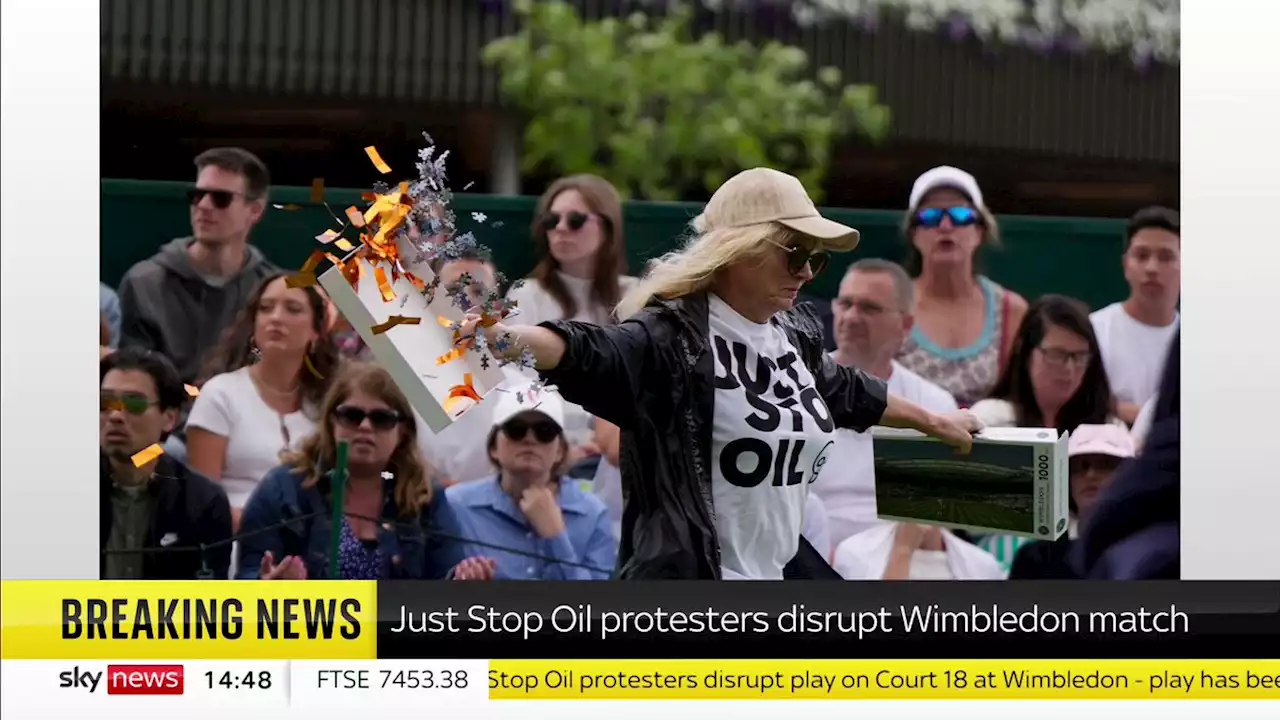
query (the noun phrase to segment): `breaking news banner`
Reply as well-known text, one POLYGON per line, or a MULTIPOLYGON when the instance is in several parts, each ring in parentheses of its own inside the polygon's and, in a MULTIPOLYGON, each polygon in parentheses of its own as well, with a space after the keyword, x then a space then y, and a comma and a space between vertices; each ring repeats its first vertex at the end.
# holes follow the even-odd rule
POLYGON ((151 707, 158 702, 194 707, 215 702, 232 707, 338 709, 467 708, 503 701, 552 700, 1232 700, 1280 700, 1280 583, 641 583, 97 582, 6 581, 0 587, 4 694, 18 689, 31 708, 151 707))

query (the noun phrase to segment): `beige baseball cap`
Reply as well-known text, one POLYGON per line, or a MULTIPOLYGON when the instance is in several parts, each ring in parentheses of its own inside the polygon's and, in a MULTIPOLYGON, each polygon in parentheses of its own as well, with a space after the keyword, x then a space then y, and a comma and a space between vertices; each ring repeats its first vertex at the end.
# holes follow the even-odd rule
POLYGON ((699 222, 703 231, 743 227, 771 222, 778 222, 800 233, 820 240, 824 248, 837 252, 849 252, 858 245, 860 231, 823 217, 818 211, 801 182, 794 176, 768 168, 759 167, 740 172, 722 184, 706 205, 699 222))
POLYGON ((1127 429, 1115 424, 1081 424, 1070 436, 1068 442, 1068 454, 1070 458, 1080 455, 1104 455, 1120 458, 1133 458, 1136 453, 1134 439, 1127 429))

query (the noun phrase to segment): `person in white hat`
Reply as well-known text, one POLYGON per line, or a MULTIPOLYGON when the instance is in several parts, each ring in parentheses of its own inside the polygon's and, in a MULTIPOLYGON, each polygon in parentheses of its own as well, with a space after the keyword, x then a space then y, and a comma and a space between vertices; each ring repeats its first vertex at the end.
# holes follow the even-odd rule
POLYGON ((565 402, 555 393, 527 383, 501 389, 493 410, 493 425, 486 441, 488 456, 498 472, 489 478, 453 485, 445 492, 466 538, 485 542, 472 551, 495 559, 497 579, 536 580, 608 580, 615 567, 617 545, 604 503, 577 481, 562 477, 570 451, 564 428, 565 402))
POLYGON ((1079 425, 1068 440, 1069 467, 1069 491, 1071 518, 1067 535, 1057 541, 1038 541, 1026 544, 1015 555, 1010 573, 1010 579, 1071 579, 1079 577, 1068 561, 1072 543, 1078 537, 1078 528, 1086 521, 1103 491, 1111 481, 1121 463, 1136 455, 1134 438, 1123 425, 1115 424, 1079 425))
POLYGON ((1013 339, 1029 305, 1024 298, 980 274, 977 259, 980 247, 999 245, 998 223, 986 206, 983 194, 974 176, 958 168, 941 165, 922 174, 913 184, 903 228, 908 244, 907 271, 915 280, 916 308, 914 324, 898 354, 900 364, 946 389, 965 408, 986 397, 995 385, 1011 349, 1013 339))
POLYGON ((606 327, 564 321, 486 330, 513 335, 513 355, 530 350, 542 375, 570 400, 621 428, 620 463, 624 501, 618 576, 624 579, 839 579, 823 555, 801 536, 809 485, 819 480, 838 426, 864 430, 876 424, 916 428, 966 451, 980 425, 970 413, 938 414, 887 394, 885 383, 854 368, 840 367, 823 352, 821 325, 811 305, 794 305, 798 292, 826 265, 827 253, 854 250, 859 231, 821 216, 797 177, 759 167, 729 178, 693 222, 693 234, 683 249, 656 260, 618 306, 619 325, 606 327))

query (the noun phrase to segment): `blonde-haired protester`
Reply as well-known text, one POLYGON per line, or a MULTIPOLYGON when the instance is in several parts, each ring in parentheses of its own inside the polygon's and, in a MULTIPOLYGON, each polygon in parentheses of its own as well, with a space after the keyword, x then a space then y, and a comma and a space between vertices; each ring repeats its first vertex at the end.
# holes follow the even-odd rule
POLYGON ((908 244, 907 270, 915 279, 916 308, 914 326, 899 352, 898 361, 905 367, 949 391, 961 407, 967 407, 987 396, 997 381, 1011 347, 1013 336, 1027 310, 1027 300, 978 273, 976 257, 982 245, 998 245, 998 225, 984 202, 982 192, 973 176, 958 168, 943 166, 928 170, 914 182, 904 229, 908 244))
MULTIPOLYGON (((622 202, 616 188, 603 178, 588 173, 559 178, 539 197, 531 229, 538 260, 529 278, 509 292, 509 299, 518 303, 521 323, 532 325, 555 320, 573 320, 611 325, 615 320, 614 310, 624 293, 635 284, 636 278, 625 275, 626 265, 622 202)), ((571 446, 569 466, 601 455, 594 433, 596 422, 581 406, 570 405, 566 407, 565 430, 571 446)), ((584 471, 590 472, 589 462, 584 471)))
POLYGON ((432 486, 431 472, 418 450, 416 420, 409 403, 385 370, 373 364, 352 363, 337 377, 323 403, 322 419, 315 434, 305 439, 298 450, 284 455, 284 464, 267 474, 245 506, 241 529, 241 559, 237 576, 241 579, 302 579, 327 577, 330 557, 332 472, 339 440, 349 442, 348 475, 344 496, 345 519, 340 530, 339 579, 492 579, 495 565, 489 558, 465 557, 458 526, 442 490, 432 486))
MULTIPOLYGON (((620 458, 624 503, 618 574, 619 578, 760 579, 838 578, 819 551, 801 536, 809 484, 818 480, 837 426, 864 430, 876 424, 916 428, 967 451, 978 424, 969 414, 941 416, 886 394, 885 384, 855 369, 837 366, 823 351, 820 324, 810 305, 793 306, 798 292, 825 265, 828 251, 850 251, 857 245, 858 231, 822 217, 796 177, 759 167, 736 175, 718 189, 694 224, 695 233, 682 250, 665 256, 619 304, 620 324, 605 326, 569 321, 500 328, 514 335, 512 353, 530 350, 542 375, 569 400, 621 428, 620 458)), ((463 331, 468 333, 481 318, 471 316, 463 331)))

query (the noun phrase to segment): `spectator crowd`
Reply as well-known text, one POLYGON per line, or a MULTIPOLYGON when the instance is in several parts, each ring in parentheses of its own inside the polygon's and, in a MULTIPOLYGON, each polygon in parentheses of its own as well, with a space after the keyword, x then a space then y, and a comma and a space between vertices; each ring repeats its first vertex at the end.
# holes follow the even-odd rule
MULTIPOLYGON (((625 433, 538 385, 533 371, 506 365, 505 392, 494 393, 439 433, 433 433, 318 287, 295 287, 249 240, 266 209, 271 182, 264 162, 240 148, 216 148, 195 158, 197 178, 188 194, 192 235, 172 240, 126 273, 118 288, 101 287, 100 441, 101 573, 105 579, 277 578, 605 580, 613 575, 621 545, 625 496, 620 457, 625 433), (334 494, 338 444, 348 447, 343 492, 334 494), (158 443, 165 452, 138 467, 134 455, 158 443), (340 498, 346 517, 335 529, 330 506, 340 498)), ((967 408, 988 427, 1046 427, 1069 433, 1070 523, 1065 537, 1051 542, 881 520, 876 507, 872 433, 839 428, 820 479, 807 490, 802 534, 841 577, 851 580, 1177 577, 1177 367, 1180 283, 1180 219, 1173 210, 1151 206, 1131 216, 1120 257, 1129 296, 1092 312, 1081 301, 1058 295, 1026 299, 980 271, 983 249, 1000 245, 999 226, 972 174, 941 166, 918 177, 908 199, 902 228, 907 260, 858 259, 845 270, 834 300, 809 300, 826 319, 831 359, 885 381, 890 393, 938 414, 967 408)), ((604 325, 617 322, 615 307, 637 279, 626 274, 621 200, 610 183, 592 175, 561 178, 539 199, 530 235, 539 259, 529 278, 510 292, 527 324, 566 319, 604 325)), ((485 256, 467 252, 433 263, 442 285, 481 299, 497 288, 500 274, 485 256)))

